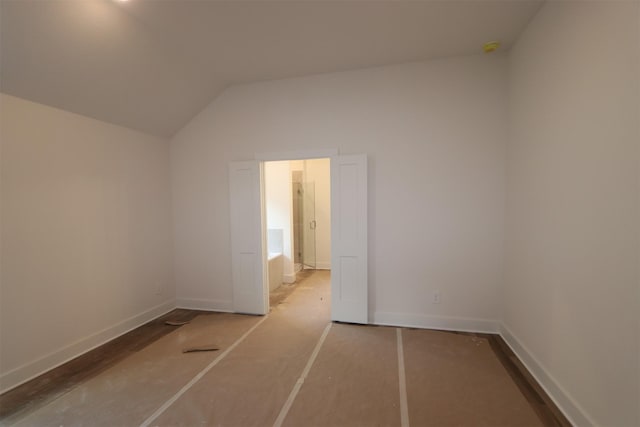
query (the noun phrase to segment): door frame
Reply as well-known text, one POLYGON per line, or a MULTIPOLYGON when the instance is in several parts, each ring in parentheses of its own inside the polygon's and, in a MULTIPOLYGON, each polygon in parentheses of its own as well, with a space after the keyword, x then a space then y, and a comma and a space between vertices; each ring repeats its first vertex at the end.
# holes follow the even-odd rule
MULTIPOLYGON (((254 154, 254 159, 258 164, 260 184, 260 208, 261 240, 262 254, 261 258, 262 262, 263 279, 262 288, 267 310, 268 312, 269 307, 268 296, 269 292, 268 275, 268 261, 266 211, 265 184, 264 163, 270 161, 282 161, 305 160, 323 158, 329 158, 331 163, 340 155, 338 149, 326 149, 322 150, 312 150, 258 153, 254 154)), ((331 241, 332 253, 332 262, 334 259, 334 224, 335 218, 332 205, 331 225, 332 231, 331 241)), ((332 172, 330 172, 330 188, 332 201, 337 188, 333 187, 337 184, 332 172)), ((346 321, 352 321, 358 323, 368 323, 368 314, 366 314, 364 320, 362 317, 346 321)), ((368 210, 367 203, 362 213, 365 217, 363 222, 367 224, 368 210)), ((332 312, 331 318, 334 319, 334 309, 332 304, 331 312, 332 312)), ((365 159, 365 183, 367 174, 366 167, 366 156, 365 159)), ((365 251, 365 269, 367 269, 366 250, 365 251)), ((334 280, 332 277, 332 293, 334 285, 334 280)), ((365 306, 368 306, 368 301, 364 301, 365 306)), ((368 290, 364 298, 368 298, 368 290)), ((364 285, 368 289, 368 284, 364 285)), ((333 171, 333 164, 331 167, 333 171)), ((365 236, 367 232, 365 229, 365 236)))

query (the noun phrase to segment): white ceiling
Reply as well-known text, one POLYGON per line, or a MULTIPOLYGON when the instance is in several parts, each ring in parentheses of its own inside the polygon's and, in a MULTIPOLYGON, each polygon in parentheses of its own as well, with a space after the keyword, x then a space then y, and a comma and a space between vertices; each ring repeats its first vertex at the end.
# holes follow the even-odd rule
POLYGON ((358 1, 304 0, 271 1, 141 0, 0 0, 0 87, 2 92, 160 136, 172 136, 229 85, 254 81, 283 78, 449 56, 479 53, 484 42, 498 39, 507 50, 542 4, 541 0, 358 1))

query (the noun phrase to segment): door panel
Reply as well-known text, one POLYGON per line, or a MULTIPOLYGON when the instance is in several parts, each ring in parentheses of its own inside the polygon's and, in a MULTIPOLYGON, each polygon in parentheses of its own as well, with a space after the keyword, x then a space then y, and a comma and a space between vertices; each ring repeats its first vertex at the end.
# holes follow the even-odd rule
POLYGON ((367 160, 365 155, 351 155, 331 157, 331 222, 332 272, 331 276, 332 284, 332 320, 368 324, 368 287, 367 264, 367 160))
POLYGON ((258 162, 250 161, 248 162, 231 162, 229 166, 230 201, 231 237, 232 263, 233 300, 233 308, 235 312, 253 314, 266 314, 268 310, 267 298, 264 288, 266 284, 263 254, 262 227, 262 198, 260 172, 260 166, 258 162))

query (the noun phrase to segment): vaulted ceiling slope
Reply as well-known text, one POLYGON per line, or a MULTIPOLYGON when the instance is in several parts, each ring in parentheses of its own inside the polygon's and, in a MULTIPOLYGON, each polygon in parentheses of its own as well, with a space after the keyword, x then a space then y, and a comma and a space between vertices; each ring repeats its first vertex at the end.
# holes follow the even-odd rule
POLYGON ((170 137, 208 104, 226 87, 233 84, 337 71, 457 55, 479 53, 484 42, 498 38, 507 50, 541 5, 541 0, 347 1, 288 1, 127 0, 0 0, 0 89, 5 93, 159 136, 170 137))

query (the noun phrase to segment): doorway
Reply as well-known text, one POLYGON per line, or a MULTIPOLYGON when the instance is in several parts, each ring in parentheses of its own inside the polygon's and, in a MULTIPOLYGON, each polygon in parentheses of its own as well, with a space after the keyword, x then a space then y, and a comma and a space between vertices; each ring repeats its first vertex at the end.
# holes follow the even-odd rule
MULTIPOLYGON (((232 286, 232 308, 235 313, 266 315, 269 308, 267 270, 267 228, 266 223, 264 169, 265 162, 290 158, 311 159, 330 155, 331 234, 330 239, 331 261, 331 319, 337 321, 368 324, 368 314, 367 220, 368 214, 367 191, 367 156, 362 154, 338 155, 337 152, 317 155, 306 153, 286 153, 256 154, 256 160, 244 161, 233 161, 229 163, 229 191, 232 286)), ((283 234, 283 247, 289 239, 285 239, 283 234)))
POLYGON ((263 201, 265 218, 264 233, 267 250, 266 264, 268 285, 264 287, 271 305, 277 304, 291 293, 300 279, 307 276, 317 270, 331 270, 331 199, 330 158, 325 158, 296 160, 268 161, 263 163, 264 189, 263 201))

